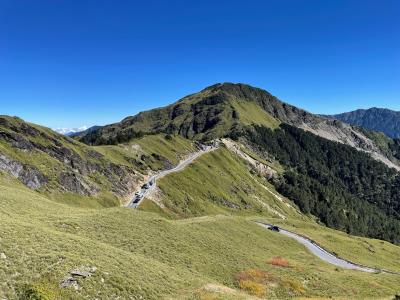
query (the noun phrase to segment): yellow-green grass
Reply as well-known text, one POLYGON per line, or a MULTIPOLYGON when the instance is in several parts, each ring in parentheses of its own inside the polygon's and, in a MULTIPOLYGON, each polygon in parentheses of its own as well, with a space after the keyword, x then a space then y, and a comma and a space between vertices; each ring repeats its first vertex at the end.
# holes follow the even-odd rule
MULTIPOLYGON (((39 131, 39 135, 28 135, 20 134, 20 137, 50 149, 54 147, 53 143, 57 139, 57 147, 64 148, 64 159, 68 159, 68 149, 80 155, 83 163, 92 163, 100 166, 103 170, 107 168, 109 163, 127 166, 134 172, 139 179, 142 174, 147 174, 150 169, 157 170, 165 168, 168 160, 172 164, 177 164, 179 160, 190 152, 195 152, 194 143, 179 136, 173 136, 166 138, 165 134, 153 135, 134 140, 129 143, 116 146, 107 146, 91 147, 66 137, 60 135, 47 128, 24 122, 17 118, 3 117, 13 126, 22 130, 26 126, 30 126, 39 131), (89 155, 92 150, 102 153, 103 157, 89 155), (155 155, 159 155, 161 159, 155 155)), ((109 177, 101 172, 95 172, 83 176, 85 180, 98 186, 102 190, 94 197, 81 196, 65 192, 59 181, 60 172, 72 172, 71 166, 36 148, 28 151, 16 148, 4 140, 0 140, 0 153, 5 155, 25 165, 38 169, 49 181, 39 191, 58 202, 64 202, 75 206, 88 207, 107 207, 120 205, 120 198, 108 191, 112 190, 112 184, 109 177)), ((0 129, 11 134, 16 134, 9 127, 0 125, 0 129)))
POLYGON ((268 187, 265 180, 258 178, 250 173, 249 168, 244 161, 233 154, 222 146, 220 149, 204 155, 197 159, 193 164, 186 167, 182 172, 174 173, 161 179, 158 183, 163 195, 162 200, 165 206, 171 211, 182 217, 223 214, 246 215, 257 213, 272 216, 276 216, 275 211, 283 215, 291 215, 295 213, 294 209, 289 207, 280 201, 268 191, 268 187))
POLYGON ((276 128, 280 125, 280 121, 276 119, 260 107, 257 103, 249 101, 242 100, 238 100, 234 99, 236 100, 231 100, 231 103, 239 115, 239 119, 242 124, 247 125, 253 125, 251 124, 262 125, 271 128, 276 128))
MULTIPOLYGON (((235 278, 238 273, 251 269, 259 269, 274 276, 278 281, 266 287, 268 299, 287 299, 297 296, 305 296, 362 299, 391 297, 399 292, 400 277, 391 275, 366 273, 338 269, 321 261, 292 239, 266 230, 247 218, 235 216, 209 216, 179 220, 168 220, 156 214, 121 208, 97 209, 83 209, 55 203, 9 179, 0 179, 0 252, 6 253, 7 259, 0 259, 0 298, 15 298, 14 288, 25 291, 29 288, 58 299, 76 298, 125 299, 133 298, 156 299, 164 298, 177 299, 200 299, 203 295, 214 296, 219 295, 221 299, 234 299, 236 295, 225 293, 201 292, 209 283, 238 290, 239 286, 235 278), (98 268, 92 277, 78 280, 82 290, 60 289, 58 284, 72 269, 94 266, 98 268), (291 268, 276 267, 265 262, 276 256, 281 256, 289 261, 291 268), (300 289, 293 290, 293 286, 300 289)), ((352 247, 353 240, 344 240, 348 247, 352 247)))
POLYGON ((371 267, 381 268, 393 271, 400 272, 400 247, 385 241, 355 236, 347 234, 343 232, 331 229, 313 222, 308 222, 291 219, 283 221, 275 218, 274 223, 278 224, 287 229, 306 236, 324 246, 326 250, 336 254, 341 257, 357 263, 371 267))
POLYGON ((394 245, 384 241, 352 236, 340 231, 334 230, 318 224, 313 219, 299 213, 292 203, 292 208, 288 208, 286 204, 281 202, 268 191, 278 195, 273 186, 255 175, 251 175, 243 161, 234 156, 224 147, 214 152, 206 155, 197 160, 183 171, 168 176, 158 181, 163 194, 162 202, 179 216, 195 216, 220 214, 231 215, 242 215, 255 214, 254 210, 233 209, 213 203, 210 195, 225 198, 237 204, 234 199, 245 199, 252 204, 255 196, 277 211, 285 215, 287 219, 283 220, 268 209, 263 211, 256 211, 256 213, 268 215, 270 221, 286 226, 290 230, 306 235, 322 245, 326 245, 327 250, 335 253, 344 258, 364 265, 396 271, 400 271, 400 247, 394 245), (188 199, 195 199, 192 204, 188 199), (352 245, 350 249, 347 245, 352 245))
POLYGON ((171 136, 167 140, 166 135, 162 134, 152 135, 148 136, 138 139, 132 141, 131 143, 138 144, 145 152, 150 154, 155 153, 161 155, 165 157, 174 164, 176 164, 185 156, 192 152, 196 151, 195 147, 192 141, 185 139, 180 136, 176 135, 171 136))

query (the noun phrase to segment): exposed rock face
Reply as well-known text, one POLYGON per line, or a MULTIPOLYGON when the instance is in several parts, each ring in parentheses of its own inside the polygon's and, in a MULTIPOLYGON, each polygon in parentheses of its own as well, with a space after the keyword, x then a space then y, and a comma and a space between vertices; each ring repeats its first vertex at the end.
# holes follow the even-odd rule
POLYGON ((75 289, 75 290, 79 290, 81 288, 79 284, 79 279, 85 279, 91 277, 93 274, 98 269, 95 267, 83 267, 83 269, 78 269, 72 270, 70 271, 68 276, 61 281, 59 286, 62 288, 67 288, 71 287, 75 289))
POLYGON ((238 113, 232 105, 233 101, 240 101, 246 107, 246 102, 258 105, 260 109, 267 113, 274 119, 282 123, 286 123, 312 132, 322 137, 352 146, 359 150, 369 152, 375 158, 392 167, 400 168, 396 159, 382 149, 370 138, 359 129, 335 120, 331 120, 308 112, 283 102, 266 91, 244 84, 220 83, 211 86, 195 94, 190 95, 169 106, 148 111, 126 118, 120 122, 99 128, 87 135, 81 136, 81 141, 90 144, 99 144, 118 143, 121 137, 126 141, 141 133, 154 133, 159 132, 179 134, 187 138, 201 140, 210 140, 227 136, 236 128, 243 126, 237 117, 238 113))
POLYGON ((74 140, 52 132, 47 129, 32 125, 14 117, 0 116, 0 141, 12 148, 16 155, 11 157, 0 153, 0 169, 18 179, 31 189, 37 190, 50 181, 52 188, 58 186, 60 191, 75 193, 81 195, 92 196, 100 192, 98 183, 102 183, 99 177, 109 181, 111 190, 117 197, 124 197, 130 194, 135 188, 140 176, 130 167, 109 162, 102 154, 74 140), (22 163, 17 155, 20 150, 25 161, 30 161, 31 153, 40 158, 42 165, 49 161, 49 179, 44 176, 35 165, 36 160, 31 160, 32 164, 22 163), (54 159, 60 163, 55 165, 54 159))
POLYGON ((388 166, 395 169, 400 170, 400 166, 395 163, 388 158, 386 154, 382 152, 379 148, 373 141, 357 130, 350 125, 341 122, 336 120, 321 119, 320 121, 312 123, 305 123, 299 126, 300 128, 304 129, 324 138, 344 144, 350 145, 358 150, 370 153, 372 157, 384 163, 388 166))
MULTIPOLYGON (((124 197, 132 193, 135 188, 140 176, 136 173, 134 169, 124 165, 120 165, 109 162, 102 154, 74 140, 52 132, 47 129, 32 125, 14 117, 0 116, 0 140, 7 145, 17 154, 20 150, 25 158, 24 162, 29 160, 31 154, 43 160, 42 164, 48 164, 49 179, 45 177, 35 165, 36 161, 31 161, 32 165, 20 162, 18 155, 12 156, 0 153, 0 170, 5 172, 18 179, 28 187, 36 190, 50 182, 49 187, 55 188, 60 192, 69 192, 87 196, 92 196, 98 194, 100 190, 98 184, 102 178, 110 183, 109 187, 114 194, 119 197, 124 197), (61 164, 55 164, 53 159, 57 160, 61 164)), ((149 160, 154 158, 149 156, 149 160)))
POLYGON ((0 170, 4 171, 14 177, 18 178, 26 185, 30 188, 35 190, 40 188, 48 182, 47 178, 35 168, 23 165, 19 162, 12 159, 0 153, 0 170))
POLYGON ((99 191, 100 189, 96 186, 95 185, 88 182, 81 176, 75 173, 61 173, 59 178, 59 182, 65 189, 67 191, 82 195, 91 196, 96 195, 99 191))
POLYGON ((0 139, 4 140, 10 143, 12 147, 14 147, 23 150, 28 151, 33 149, 33 147, 32 143, 28 140, 22 137, 21 135, 13 133, 3 132, 5 131, 0 131, 0 139))
POLYGON ((274 178, 278 174, 275 170, 268 166, 254 159, 250 156, 241 150, 239 146, 236 143, 229 139, 222 139, 222 143, 231 151, 249 163, 260 175, 265 177, 269 180, 274 178))

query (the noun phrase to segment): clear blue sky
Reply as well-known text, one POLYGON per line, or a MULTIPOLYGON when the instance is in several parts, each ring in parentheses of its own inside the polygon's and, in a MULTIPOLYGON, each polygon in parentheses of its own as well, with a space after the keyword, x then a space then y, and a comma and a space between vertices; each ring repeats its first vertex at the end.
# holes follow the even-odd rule
POLYGON ((248 83, 265 89, 287 102, 317 113, 334 113, 375 106, 400 110, 400 0, 355 1, 288 1, 284 0, 268 1, 158 1, 148 0, 144 1, 0 0, 0 114, 17 115, 29 121, 52 127, 70 127, 111 123, 143 110, 165 105, 214 83, 227 81, 248 83))

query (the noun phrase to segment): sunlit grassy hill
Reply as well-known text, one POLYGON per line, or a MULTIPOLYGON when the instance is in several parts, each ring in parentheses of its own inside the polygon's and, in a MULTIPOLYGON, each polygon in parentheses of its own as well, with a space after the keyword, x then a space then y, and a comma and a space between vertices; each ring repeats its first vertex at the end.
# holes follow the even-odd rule
MULTIPOLYGON (((4 254, 0 262, 0 297, 12 299, 36 295, 40 299, 77 299, 90 298, 111 299, 158 299, 162 298, 201 299, 248 299, 252 294, 262 297, 283 299, 301 296, 350 298, 354 299, 385 298, 390 299, 398 290, 400 279, 394 275, 372 274, 338 269, 321 261, 309 253, 295 241, 264 229, 253 222, 251 218, 224 215, 176 220, 168 220, 156 214, 122 208, 96 209, 78 208, 56 203, 30 190, 11 179, 2 178, 0 185, 1 200, 0 205, 0 252, 4 254), (69 288, 61 289, 59 285, 73 269, 92 269, 92 277, 78 279, 79 289, 69 288), (273 257, 281 256, 290 266, 275 266, 273 257)), ((396 257, 386 255, 390 251, 399 251, 396 246, 385 244, 386 251, 379 248, 373 253, 360 247, 360 255, 376 263, 375 257, 386 256, 385 266, 391 262, 393 268, 400 269, 396 257)), ((351 239, 342 239, 340 233, 314 225, 306 230, 309 234, 326 232, 333 239, 341 239, 343 248, 357 247, 358 242, 351 239)), ((365 238, 366 243, 376 243, 365 238)))
POLYGON ((272 223, 309 237, 331 252, 358 264, 400 272, 400 247, 388 242, 360 236, 373 236, 394 242, 398 241, 397 215, 400 178, 398 172, 388 166, 397 162, 393 157, 392 139, 316 116, 284 103, 265 91, 241 84, 226 83, 214 85, 164 108, 145 112, 72 139, 58 134, 47 128, 26 122, 16 117, 0 116, 0 299, 291 299, 295 298, 338 299, 391 299, 400 292, 400 276, 392 274, 372 274, 338 268, 322 261, 294 240, 259 226, 255 221, 272 223), (199 142, 218 144, 218 149, 204 153, 182 170, 159 179, 137 209, 129 209, 123 206, 149 177, 162 170, 169 169, 202 148, 199 142), (342 230, 329 229, 322 224, 342 230))

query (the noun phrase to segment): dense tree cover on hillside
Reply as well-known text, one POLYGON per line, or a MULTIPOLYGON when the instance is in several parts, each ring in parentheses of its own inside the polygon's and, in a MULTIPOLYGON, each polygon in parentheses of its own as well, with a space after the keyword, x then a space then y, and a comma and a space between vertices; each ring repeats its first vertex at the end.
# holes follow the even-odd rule
MULTIPOLYGON (((113 136, 107 137, 103 136, 100 130, 95 130, 86 134, 82 138, 81 136, 79 140, 89 145, 115 145, 128 142, 133 139, 143 137, 145 134, 142 132, 137 132, 131 128, 127 128, 129 129, 119 131, 113 136)), ((157 134, 157 132, 153 133, 148 134, 157 134)))
POLYGON ((327 140, 310 133, 283 123, 280 128, 276 130, 257 126, 240 133, 261 150, 273 156, 287 168, 283 178, 275 182, 278 191, 294 201, 303 212, 313 214, 329 227, 342 230, 352 234, 367 236, 386 240, 396 243, 400 243, 400 176, 396 171, 373 159, 366 153, 360 152, 349 146, 327 140))
POLYGON ((389 147, 394 157, 400 160, 400 139, 395 139, 394 138, 393 143, 389 144, 389 147))

